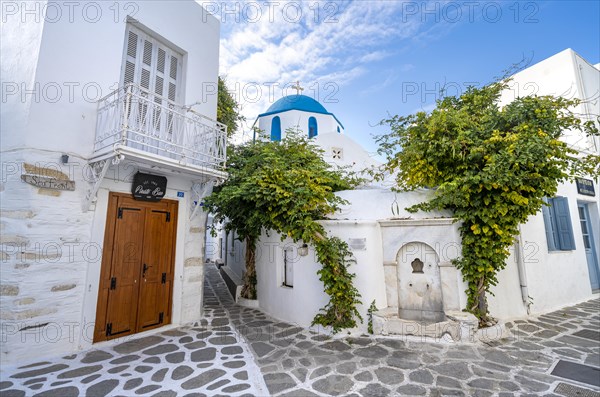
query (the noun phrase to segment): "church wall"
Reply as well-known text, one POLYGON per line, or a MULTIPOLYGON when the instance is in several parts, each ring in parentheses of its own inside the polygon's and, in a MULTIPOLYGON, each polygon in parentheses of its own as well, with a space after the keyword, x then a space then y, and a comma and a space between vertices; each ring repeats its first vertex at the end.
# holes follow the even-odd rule
MULTIPOLYGON (((325 161, 336 166, 349 167, 355 172, 359 172, 379 166, 381 164, 377 161, 356 142, 345 134, 329 133, 319 134, 315 139, 315 143, 324 150, 323 157, 325 161)), ((370 177, 366 174, 365 177, 370 177)))
MULTIPOLYGON (((323 291, 323 285, 316 272, 322 267, 318 262, 313 247, 309 247, 308 256, 299 256, 298 249, 302 242, 294 243, 288 239, 281 241, 280 236, 272 233, 270 237, 263 233, 259 241, 257 255, 258 297, 261 309, 273 317, 309 328, 314 317, 328 301, 328 297, 323 291), (287 248, 292 254, 287 257, 291 260, 293 268, 293 287, 283 286, 284 252, 287 248)), ((349 271, 356 274, 354 284, 362 296, 359 311, 365 320, 365 323, 359 326, 362 332, 366 331, 366 314, 370 304, 374 299, 379 307, 385 307, 386 300, 384 284, 385 286, 381 253, 381 234, 377 222, 333 221, 323 221, 322 223, 330 236, 336 236, 349 243, 357 262, 351 265, 349 271)))
MULTIPOLYGON (((317 119, 318 127, 318 135, 333 132, 337 133, 337 127, 339 125, 333 116, 326 114, 312 113, 296 110, 287 111, 262 117, 259 118, 259 129, 265 132, 270 138, 272 119, 277 116, 281 118, 281 128, 282 138, 284 138, 286 129, 299 127, 299 128, 308 138, 308 122, 310 117, 314 117, 317 119)), ((340 129, 343 134, 343 129, 340 125, 340 129)))
POLYGON ((377 220, 396 218, 401 219, 415 219, 438 218, 443 217, 450 218, 451 214, 449 211, 409 213, 405 208, 419 203, 425 201, 431 193, 430 191, 422 190, 398 193, 384 188, 378 188, 374 189, 368 189, 348 190, 335 193, 340 197, 348 201, 348 204, 342 206, 339 212, 331 215, 331 218, 338 219, 377 220))

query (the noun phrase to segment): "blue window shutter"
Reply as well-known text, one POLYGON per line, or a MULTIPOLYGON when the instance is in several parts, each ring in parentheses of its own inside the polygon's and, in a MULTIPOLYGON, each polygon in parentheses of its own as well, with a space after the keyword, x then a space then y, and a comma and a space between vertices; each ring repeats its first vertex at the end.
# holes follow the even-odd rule
POLYGON ((309 130, 309 138, 312 138, 318 135, 318 128, 317 121, 315 117, 310 117, 309 120, 308 124, 309 130))
POLYGON ((271 141, 280 141, 281 139, 281 123, 280 118, 279 116, 275 116, 272 120, 271 131, 271 141))
POLYGON ((566 197, 556 197, 552 199, 552 205, 554 212, 556 222, 556 226, 560 248, 562 250, 575 250, 575 245, 572 226, 568 204, 568 201, 566 197))
MULTIPOLYGON (((545 228, 545 232, 547 240, 548 251, 555 251, 559 249, 558 244, 558 237, 554 218, 552 214, 553 208, 544 204, 542 207, 542 212, 544 223, 545 228)), ((544 199, 544 202, 548 203, 548 199, 544 199)))

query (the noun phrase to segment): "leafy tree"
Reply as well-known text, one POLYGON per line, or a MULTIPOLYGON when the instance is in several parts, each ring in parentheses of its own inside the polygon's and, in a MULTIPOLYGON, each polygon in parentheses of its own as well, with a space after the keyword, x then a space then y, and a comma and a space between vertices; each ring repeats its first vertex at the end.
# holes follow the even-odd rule
POLYGON ((454 262, 468 283, 466 309, 478 317, 481 325, 494 323, 488 312, 485 293, 497 284, 497 273, 505 267, 510 248, 518 234, 518 226, 540 210, 546 197, 554 196, 559 183, 577 176, 600 174, 600 160, 598 155, 583 155, 559 139, 566 130, 577 131, 587 135, 598 135, 598 130, 593 122, 583 122, 571 109, 581 101, 547 96, 532 96, 520 98, 501 108, 498 103, 501 92, 507 88, 507 81, 501 81, 479 88, 472 87, 459 97, 448 97, 437 101, 436 108, 430 113, 420 112, 405 117, 395 116, 383 121, 392 131, 377 138, 381 153, 387 157, 385 172, 396 172, 397 190, 410 190, 429 187, 435 189, 432 199, 406 209, 412 212, 449 209, 461 223, 462 256, 454 262))
POLYGON ((226 125, 227 127, 227 134, 230 138, 238 129, 238 122, 241 122, 245 120, 244 116, 240 115, 240 106, 233 96, 228 90, 225 79, 220 76, 218 78, 218 92, 217 115, 217 121, 226 125))
POLYGON ((288 130, 285 139, 279 142, 274 142, 264 139, 232 147, 228 153, 228 166, 229 178, 205 200, 205 209, 215 214, 215 221, 226 221, 226 231, 236 230, 239 240, 246 242, 246 271, 242 296, 252 299, 256 299, 255 245, 263 229, 280 233, 283 239, 289 237, 295 242, 301 241, 315 246, 318 260, 323 266, 318 273, 325 286, 325 291, 330 297, 329 303, 315 318, 314 323, 333 327, 334 331, 356 326, 355 317, 361 318, 355 306, 360 303, 358 290, 352 285, 353 274, 349 273, 348 266, 352 261, 351 254, 346 243, 337 238, 328 238, 324 227, 318 222, 337 210, 344 200, 334 194, 335 191, 350 189, 359 181, 339 170, 334 169, 322 159, 322 151, 296 131, 288 130))

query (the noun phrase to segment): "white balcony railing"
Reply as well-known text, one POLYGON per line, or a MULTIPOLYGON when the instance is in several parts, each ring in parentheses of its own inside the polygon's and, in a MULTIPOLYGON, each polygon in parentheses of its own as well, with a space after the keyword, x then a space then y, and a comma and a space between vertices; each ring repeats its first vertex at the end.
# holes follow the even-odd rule
POLYGON ((221 172, 225 171, 226 155, 226 126, 191 110, 182 107, 174 102, 150 92, 136 85, 130 84, 118 89, 99 101, 94 149, 94 158, 99 158, 104 156, 122 152, 154 159, 180 167, 191 169, 196 172, 213 171, 221 172))

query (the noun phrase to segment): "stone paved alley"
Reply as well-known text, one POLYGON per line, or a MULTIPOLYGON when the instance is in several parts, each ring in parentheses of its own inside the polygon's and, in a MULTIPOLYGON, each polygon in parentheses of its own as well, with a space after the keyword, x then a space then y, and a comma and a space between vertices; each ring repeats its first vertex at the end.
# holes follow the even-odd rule
POLYGON ((510 338, 486 344, 437 344, 389 338, 363 337, 332 338, 272 319, 259 311, 235 305, 214 265, 206 265, 205 318, 201 323, 118 342, 105 344, 99 349, 17 367, 1 366, 0 393, 1 397, 22 396, 195 396, 267 396, 346 396, 600 396, 600 298, 532 319, 507 324, 513 333, 510 338), (590 384, 551 375, 560 360, 587 365, 583 372, 598 374, 598 379, 590 384))

